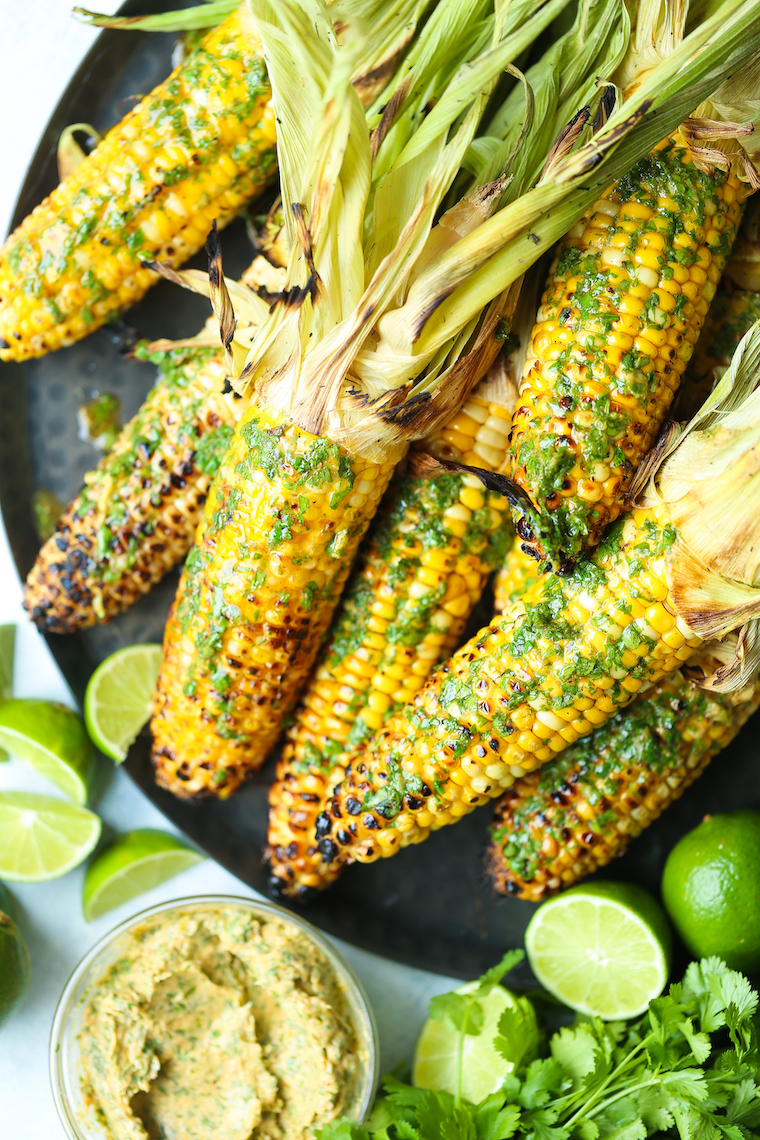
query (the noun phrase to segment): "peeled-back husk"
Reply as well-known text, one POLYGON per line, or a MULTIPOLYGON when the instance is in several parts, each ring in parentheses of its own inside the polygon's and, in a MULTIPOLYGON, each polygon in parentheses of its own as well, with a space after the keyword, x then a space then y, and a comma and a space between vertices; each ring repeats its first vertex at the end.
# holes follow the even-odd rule
POLYGON ((662 465, 653 476, 643 498, 643 505, 664 507, 677 536, 666 552, 667 577, 672 603, 684 623, 705 641, 735 636, 727 643, 726 660, 705 686, 725 693, 739 689, 754 679, 752 673, 760 664, 760 429, 760 326, 759 320, 742 340, 729 367, 704 407, 679 436, 670 429, 662 465))

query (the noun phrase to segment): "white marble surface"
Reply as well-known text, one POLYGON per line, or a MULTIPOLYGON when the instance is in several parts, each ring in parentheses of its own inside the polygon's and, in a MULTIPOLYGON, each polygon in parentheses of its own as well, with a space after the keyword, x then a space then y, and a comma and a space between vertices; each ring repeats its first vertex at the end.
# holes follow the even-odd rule
MULTIPOLYGON (((206 861, 155 891, 88 926, 81 917, 82 868, 48 884, 11 887, 21 909, 21 924, 32 954, 33 982, 27 1002, 0 1029, 0 1136, 20 1140, 64 1140, 50 1093, 47 1069, 49 1028, 58 996, 72 968, 92 944, 118 922, 146 906, 181 895, 214 892, 254 894, 215 863, 206 861)), ((22 178, 50 113, 78 63, 95 34, 70 16, 71 0, 0 0, 0 41, 6 46, 0 77, 0 226, 5 234, 22 178)), ((447 979, 413 970, 349 947, 341 946, 367 988, 379 1023, 383 1066, 388 1067, 409 1055, 430 996, 451 987, 447 979)), ((0 622, 17 622, 16 695, 53 698, 72 703, 71 696, 42 639, 25 620, 20 604, 20 584, 0 527, 0 622)), ((115 772, 105 793, 94 806, 103 818, 105 835, 141 826, 172 828, 123 773, 115 772)), ((23 789, 57 793, 16 760, 0 766, 0 789, 23 789)), ((118 0, 99 0, 91 6, 113 12, 118 0)))

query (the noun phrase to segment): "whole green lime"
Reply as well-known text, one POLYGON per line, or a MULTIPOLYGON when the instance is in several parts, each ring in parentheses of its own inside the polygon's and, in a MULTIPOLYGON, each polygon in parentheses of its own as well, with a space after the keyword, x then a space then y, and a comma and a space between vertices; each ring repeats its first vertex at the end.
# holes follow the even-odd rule
POLYGON ((673 848, 666 862, 662 883, 662 895, 665 906, 677 930, 690 952, 697 957, 716 955, 724 960, 729 967, 749 973, 760 971, 760 813, 747 810, 733 813, 708 816, 673 848))
POLYGON ((0 882, 0 1025, 8 1015, 24 998, 28 989, 31 973, 29 952, 15 921, 15 913, 11 897, 4 886, 0 882))

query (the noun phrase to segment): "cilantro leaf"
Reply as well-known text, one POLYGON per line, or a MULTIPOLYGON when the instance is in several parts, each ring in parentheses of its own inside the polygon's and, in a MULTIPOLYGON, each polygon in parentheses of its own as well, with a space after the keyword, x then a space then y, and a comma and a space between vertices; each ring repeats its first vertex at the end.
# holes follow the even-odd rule
POLYGON ((525 958, 524 950, 514 949, 506 952, 499 963, 484 973, 478 980, 479 989, 490 988, 496 985, 525 958))
POLYGON ((520 1104, 527 1109, 537 1108, 546 1104, 549 1099, 551 1093, 558 1093, 563 1090, 565 1083, 570 1083, 561 1064, 553 1058, 536 1060, 531 1063, 517 1098, 520 1104))
POLYGON ((587 1076, 595 1072, 600 1056, 599 1045, 592 1026, 587 1023, 583 1023, 574 1028, 562 1028, 552 1037, 550 1045, 552 1056, 572 1080, 574 1087, 579 1087, 587 1076))
POLYGON ((370 1133, 360 1124, 342 1118, 338 1120, 329 1122, 315 1129, 315 1140, 370 1140, 370 1133))
POLYGON ((514 1135, 520 1121, 520 1110, 518 1106, 513 1104, 504 1105, 504 1099, 501 1094, 496 1093, 488 1097, 477 1106, 475 1113, 475 1121, 478 1140, 507 1140, 514 1135))
POLYGON ((429 1006, 429 1016, 435 1020, 448 1021, 455 1031, 474 1036, 478 1036, 482 1028, 484 1016, 482 1008, 477 1000, 477 993, 459 994, 451 992, 432 997, 429 1006))
MULTIPOLYGON (((498 1090, 477 1105, 449 1092, 415 1089, 400 1078, 398 1071, 385 1078, 383 1092, 366 1127, 338 1121, 317 1131, 318 1140, 644 1140, 658 1133, 678 1134, 679 1140, 758 1140, 760 1136, 760 1058, 755 1021, 759 998, 747 980, 715 957, 691 964, 682 982, 651 1002, 643 1017, 628 1023, 606 1023, 598 1019, 580 1019, 550 1036, 546 1057, 533 1058, 531 1045, 518 1061, 531 1021, 536 1039, 535 1018, 528 999, 519 996, 502 1012, 492 1044, 496 1053, 514 1064, 498 1090)), ((511 953, 463 993, 446 994, 432 1000, 430 1012, 459 1034, 460 1059, 465 1035, 478 1036, 485 1026, 482 1002, 519 957, 511 953)))

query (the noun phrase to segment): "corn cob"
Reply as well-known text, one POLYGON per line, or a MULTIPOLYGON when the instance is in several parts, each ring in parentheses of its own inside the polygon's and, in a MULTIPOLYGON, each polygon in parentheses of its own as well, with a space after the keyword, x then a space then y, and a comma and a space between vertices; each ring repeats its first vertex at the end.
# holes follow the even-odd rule
POLYGON ((515 542, 509 550, 503 564, 494 578, 494 612, 501 615, 511 604, 518 600, 539 577, 541 572, 540 565, 529 551, 525 551, 519 542, 515 542))
MULTIPOLYGON (((435 665, 454 650, 492 569, 500 562, 511 535, 504 525, 507 500, 485 491, 476 476, 451 473, 432 478, 406 476, 390 491, 384 512, 374 525, 318 666, 303 694, 269 796, 271 808, 266 854, 274 890, 297 895, 324 884, 317 869, 321 859, 314 842, 314 825, 330 787, 338 780, 346 751, 381 727, 388 715, 414 697, 435 665)), ((498 471, 506 461, 513 398, 497 402, 477 390, 438 435, 425 441, 425 449, 439 457, 498 471)))
POLYGON ((485 863, 488 879, 497 892, 537 902, 563 888, 567 888, 624 852, 630 842, 655 820, 702 773, 715 755, 728 745, 760 703, 760 684, 755 685, 752 697, 735 705, 727 695, 705 691, 680 671, 663 680, 627 709, 546 767, 521 778, 497 802, 485 863))
POLYGON ((158 277, 141 263, 157 258, 178 265, 200 249, 215 219, 219 228, 233 218, 247 200, 259 192, 276 169, 274 119, 269 103, 270 93, 259 40, 242 7, 204 38, 193 54, 119 123, 63 183, 10 236, 0 251, 0 360, 26 360, 77 341, 138 300, 158 277))
MULTIPOLYGON (((434 224, 436 212, 461 163, 457 149, 436 170, 423 210, 399 216, 397 186, 389 198, 379 190, 388 172, 384 153, 392 145, 394 164, 401 169, 417 122, 433 92, 443 92, 460 67, 456 51, 441 48, 435 11, 408 53, 420 57, 419 87, 404 84, 401 71, 389 77, 398 93, 394 132, 372 136, 341 56, 367 43, 365 30, 347 21, 340 43, 291 0, 272 6, 251 2, 264 38, 278 119, 284 123, 302 104, 293 99, 291 40, 304 66, 303 86, 325 116, 314 122, 313 147, 324 167, 311 154, 308 178, 301 146, 289 150, 298 131, 279 130, 278 154, 285 196, 289 254, 287 285, 251 344, 241 345, 220 283, 216 305, 240 389, 255 391, 255 402, 241 420, 211 490, 167 629, 153 721, 153 760, 158 782, 181 795, 228 794, 265 759, 314 661, 357 548, 395 467, 413 439, 426 436, 459 406, 498 352, 500 319, 511 320, 505 289, 520 276, 495 281, 474 312, 451 321, 441 350, 409 353, 403 337, 388 338, 379 325, 384 315, 403 316, 398 287, 423 253, 435 260, 497 208, 506 191, 502 181, 466 196, 434 224), (325 77, 333 66, 346 114, 332 116, 336 88, 325 103, 325 77), (303 203, 293 200, 294 187, 306 186, 303 203), (274 34, 281 10, 288 22, 274 34)), ((482 88, 462 96, 473 109, 460 140, 473 133, 503 65, 488 55, 482 88)), ((543 11, 500 50, 506 60, 520 39, 530 42, 547 22, 543 11)), ((446 137, 462 106, 444 104, 433 130, 446 137)), ((478 37, 478 53, 491 51, 490 12, 478 37)), ((414 178, 436 166, 430 148, 416 160, 414 178)), ((410 20, 401 7, 389 18, 406 37, 410 20)), ((380 126, 386 97, 381 96, 370 118, 380 126)), ((398 183, 412 182, 409 168, 398 183)))
POLYGON ((391 718, 378 735, 353 757, 317 825, 320 851, 326 863, 370 862, 426 838, 431 830, 450 824, 511 786, 516 778, 542 764, 602 724, 633 699, 644 684, 655 682, 679 668, 702 642, 676 613, 667 585, 666 552, 676 537, 664 506, 636 510, 618 524, 590 559, 566 578, 545 574, 526 594, 437 670, 411 705, 391 718))
POLYGON ((249 773, 258 768, 279 736, 282 719, 289 712, 312 665, 362 537, 392 474, 393 463, 374 463, 353 457, 328 440, 309 434, 279 414, 253 403, 244 413, 214 480, 168 621, 153 720, 153 758, 158 782, 180 796, 229 795, 249 773))
POLYGON ((223 358, 218 349, 189 346, 151 357, 160 367, 159 379, 139 411, 121 432, 115 446, 85 478, 85 486, 58 522, 55 532, 43 546, 25 584, 24 605, 34 622, 47 632, 66 633, 108 620, 132 605, 188 553, 211 481, 245 402, 223 393, 226 375, 223 358))
POLYGON ((739 225, 745 188, 733 172, 702 173, 677 134, 643 159, 586 212, 558 248, 546 286, 525 367, 514 421, 512 478, 531 500, 518 524, 518 534, 554 566, 573 559, 598 542, 605 526, 620 515, 632 474, 650 448, 671 403, 703 323, 739 225))

